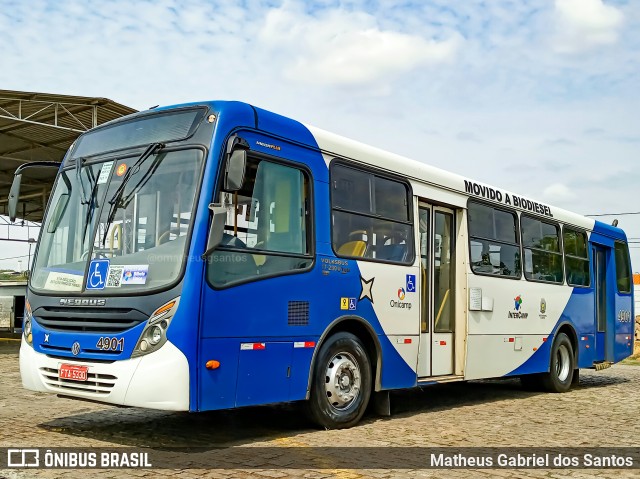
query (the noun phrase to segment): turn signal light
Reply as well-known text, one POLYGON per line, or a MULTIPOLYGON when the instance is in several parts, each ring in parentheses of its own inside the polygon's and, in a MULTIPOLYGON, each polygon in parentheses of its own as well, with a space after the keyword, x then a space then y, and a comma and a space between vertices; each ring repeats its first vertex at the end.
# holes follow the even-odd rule
POLYGON ((176 303, 175 299, 174 300, 167 303, 158 309, 153 313, 152 317, 155 318, 169 311, 176 303))
POLYGON ((220 367, 220 362, 216 360, 210 360, 206 362, 205 366, 206 368, 211 370, 216 369, 220 367))

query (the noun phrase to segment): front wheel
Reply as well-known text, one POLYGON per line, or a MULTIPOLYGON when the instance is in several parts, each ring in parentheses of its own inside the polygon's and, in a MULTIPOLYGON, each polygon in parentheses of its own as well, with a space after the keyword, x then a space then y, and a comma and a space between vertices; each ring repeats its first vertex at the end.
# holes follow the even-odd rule
POLYGON ((561 333, 556 336, 551 350, 550 371, 541 377, 543 386, 547 391, 560 393, 568 391, 570 389, 574 375, 575 364, 575 360, 572 343, 566 334, 561 333))
POLYGON ((328 338, 322 346, 316 359, 308 408, 312 419, 319 425, 328 429, 338 429, 351 427, 359 421, 364 413, 370 398, 372 386, 372 378, 371 365, 365 348, 362 343, 355 335, 343 331, 328 338))

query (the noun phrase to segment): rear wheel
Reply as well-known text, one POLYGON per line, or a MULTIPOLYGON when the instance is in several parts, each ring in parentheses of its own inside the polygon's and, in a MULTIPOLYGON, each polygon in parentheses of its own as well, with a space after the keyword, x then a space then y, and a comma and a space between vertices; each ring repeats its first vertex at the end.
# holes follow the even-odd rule
POLYGON ((372 376, 370 362, 365 348, 360 340, 352 333, 340 332, 330 337, 323 343, 316 360, 308 408, 312 419, 321 426, 330 429, 348 428, 356 424, 361 418, 364 413, 370 398, 372 386, 372 376))
POLYGON ((550 371, 541 376, 543 386, 545 390, 552 392, 565 392, 570 389, 574 375, 575 363, 573 348, 570 340, 567 335, 563 333, 559 333, 556 337, 553 344, 551 352, 550 371))

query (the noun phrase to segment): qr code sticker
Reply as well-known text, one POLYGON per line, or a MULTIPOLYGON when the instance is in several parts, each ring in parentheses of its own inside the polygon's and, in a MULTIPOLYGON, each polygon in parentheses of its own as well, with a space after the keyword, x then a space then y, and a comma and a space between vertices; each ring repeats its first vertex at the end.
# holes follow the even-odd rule
POLYGON ((124 268, 123 266, 110 266, 108 271, 108 275, 106 287, 121 287, 122 276, 124 268))

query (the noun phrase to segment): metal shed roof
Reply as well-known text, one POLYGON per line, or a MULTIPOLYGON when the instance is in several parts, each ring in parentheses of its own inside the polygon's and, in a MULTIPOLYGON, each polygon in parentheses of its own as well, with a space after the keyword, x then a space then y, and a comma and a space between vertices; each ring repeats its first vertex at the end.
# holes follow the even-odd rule
MULTIPOLYGON (((7 214, 7 200, 15 169, 22 164, 32 161, 61 161, 66 151, 79 135, 91 128, 137 111, 132 108, 105 98, 86 97, 5 90, 0 90, 0 214, 7 214)), ((32 169, 24 171, 21 194, 22 201, 19 207, 20 217, 35 222, 41 221, 44 208, 51 189, 54 171, 47 169, 32 169)))

